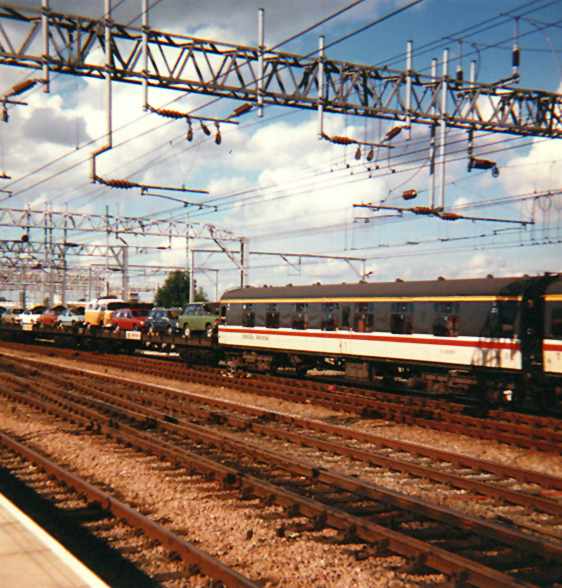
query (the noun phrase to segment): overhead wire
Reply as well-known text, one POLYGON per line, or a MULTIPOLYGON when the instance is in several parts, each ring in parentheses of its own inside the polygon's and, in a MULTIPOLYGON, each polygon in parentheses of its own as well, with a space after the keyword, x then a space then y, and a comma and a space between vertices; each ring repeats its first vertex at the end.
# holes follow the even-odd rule
MULTIPOLYGON (((59 173, 52 175, 54 176, 49 176, 47 179, 43 180, 39 183, 36 183, 29 187, 14 194, 17 195, 32 188, 36 187, 45 181, 47 181, 53 177, 58 177, 60 174, 61 176, 60 171, 59 173)), ((194 111, 197 111, 221 99, 222 98, 218 98, 211 101, 204 105, 199 106, 194 109, 194 111)), ((340 41, 345 38, 345 39, 349 38, 352 33, 357 35, 357 31, 356 31, 355 31, 341 38, 334 41, 334 44, 338 42, 342 42, 340 41)), ((380 21, 380 19, 376 19, 376 20, 369 23, 369 26, 372 26, 380 21)), ((117 146, 123 145, 129 143, 131 139, 118 144, 117 146)), ((139 134, 139 136, 134 138, 138 138, 146 135, 148 133, 146 132, 139 134)), ((67 169, 67 171, 70 171, 70 169, 74 169, 79 164, 76 164, 67 169)), ((405 9, 411 6, 409 5, 404 6, 406 7, 402 7, 402 9, 405 9)), ((276 46, 280 46, 285 43, 283 41, 276 46)), ((155 4, 161 1, 163 0, 156 0, 155 4)), ((316 53, 315 51, 308 55, 312 55, 316 53)), ((364 27, 360 27, 362 28, 357 30, 364 30, 364 27)), ((163 123, 163 124, 159 126, 163 126, 167 123, 163 123)), ((382 17, 380 18, 384 18, 386 17, 382 17)), ((89 144, 84 145, 85 146, 89 144)), ((304 29, 307 30, 309 29, 304 29)))
MULTIPOLYGON (((337 39, 330 44, 333 45, 348 39, 352 36, 383 21, 410 8, 424 0, 411 0, 409 3, 387 14, 372 21, 363 27, 344 36, 344 38, 337 39)), ((46 179, 41 180, 32 185, 14 193, 12 197, 17 196, 34 188, 43 183, 60 175, 66 171, 70 171, 88 159, 70 166, 64 170, 51 175, 46 179)), ((172 119, 163 123, 154 129, 146 131, 132 138, 120 142, 113 146, 114 149, 127 144, 133 140, 144 136, 161 127, 176 121, 172 119)), ((193 108, 190 112, 191 114, 216 103, 224 98, 219 97, 209 101, 205 104, 193 108)), ((323 23, 341 14, 341 9, 326 18, 322 19, 323 23)), ((307 58, 317 53, 318 49, 304 57, 307 58)), ((277 47, 284 45, 288 40, 277 43, 277 47)), ((179 99, 179 97, 166 104, 168 105, 179 99)), ((289 40, 293 40, 296 38, 294 34, 289 40)), ((304 30, 308 31, 311 27, 304 30)))

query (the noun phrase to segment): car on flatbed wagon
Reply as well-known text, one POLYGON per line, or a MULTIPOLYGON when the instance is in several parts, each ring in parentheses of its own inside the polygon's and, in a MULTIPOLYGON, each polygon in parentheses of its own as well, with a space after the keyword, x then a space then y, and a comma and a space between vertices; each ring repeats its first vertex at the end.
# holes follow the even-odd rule
POLYGON ((205 303, 191 303, 186 305, 178 319, 178 329, 187 339, 194 334, 204 334, 208 337, 211 337, 216 324, 219 319, 219 305, 216 303, 207 302, 205 303))

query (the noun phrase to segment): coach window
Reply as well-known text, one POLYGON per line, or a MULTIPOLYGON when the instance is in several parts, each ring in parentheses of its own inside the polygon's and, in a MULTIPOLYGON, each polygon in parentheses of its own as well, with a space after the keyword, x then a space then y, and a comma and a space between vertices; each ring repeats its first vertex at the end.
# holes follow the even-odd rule
POLYGON ((358 332, 369 332, 373 330, 374 322, 374 313, 373 311, 374 307, 373 303, 368 303, 359 303, 355 304, 355 311, 353 324, 354 326, 354 330, 358 332))
POLYGON ((296 303, 294 312, 292 320, 292 329, 298 329, 303 330, 308 328, 308 303, 296 303))
POLYGON ((413 303, 392 303, 390 327, 391 333, 400 334, 411 334, 413 331, 413 315, 414 307, 413 303))
POLYGON ((558 339, 562 339, 562 307, 552 308, 551 321, 551 336, 558 339))
POLYGON ((351 330, 351 305, 347 304, 341 304, 341 323, 339 328, 343 330, 351 330))
POLYGON ((488 319, 492 338, 493 337, 508 338, 513 338, 515 331, 515 324, 517 317, 519 305, 518 301, 512 300, 514 301, 504 301, 494 302, 491 307, 488 319))
POLYGON ((334 330, 338 327, 337 320, 336 316, 339 309, 339 303, 322 303, 322 330, 334 330))
POLYGON ((458 336, 459 315, 459 303, 453 302, 439 302, 434 304, 433 336, 456 337, 458 336))
POLYGON ((271 328, 279 328, 280 324, 280 315, 277 303, 271 303, 267 305, 266 312, 266 327, 271 328))
POLYGON ((242 322, 243 326, 248 327, 255 327, 255 312, 253 304, 244 304, 242 311, 242 322))

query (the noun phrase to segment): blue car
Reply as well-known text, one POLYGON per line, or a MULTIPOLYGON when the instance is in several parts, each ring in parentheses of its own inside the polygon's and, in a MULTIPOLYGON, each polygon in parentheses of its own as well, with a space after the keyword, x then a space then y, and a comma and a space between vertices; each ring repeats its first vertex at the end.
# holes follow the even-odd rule
POLYGON ((177 321, 179 312, 178 309, 153 308, 145 321, 145 329, 148 334, 162 334, 173 335, 178 332, 178 323, 177 321))

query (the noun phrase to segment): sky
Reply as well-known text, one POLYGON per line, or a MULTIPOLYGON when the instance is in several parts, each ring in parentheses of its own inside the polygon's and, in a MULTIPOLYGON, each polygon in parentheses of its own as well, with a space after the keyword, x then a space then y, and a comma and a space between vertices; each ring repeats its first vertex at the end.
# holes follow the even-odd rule
MULTIPOLYGON (((165 199, 140 195, 138 190, 117 190, 90 183, 90 153, 104 143, 106 118, 102 81, 53 73, 49 95, 38 86, 18 98, 29 104, 10 108, 9 123, 0 123, 0 170, 12 177, 1 181, 0 207, 64 210, 80 212, 177 219, 213 225, 247 239, 249 251, 311 254, 365 259, 364 263, 354 261, 250 255, 248 283, 270 285, 354 282, 364 269, 370 282, 381 281, 532 274, 562 270, 562 198, 559 192, 562 173, 562 140, 477 133, 474 143, 475 156, 495 160, 500 172, 498 178, 484 170, 468 170, 467 132, 448 130, 444 208, 461 214, 499 220, 534 221, 534 225, 500 222, 459 220, 454 222, 353 206, 363 203, 403 206, 428 204, 431 179, 428 173, 429 128, 416 124, 393 140, 394 149, 376 148, 372 161, 367 161, 368 146, 356 160, 357 146, 335 145, 319 139, 317 112, 267 106, 261 119, 254 110, 240 118, 238 126, 222 124, 220 146, 194 123, 194 141, 186 141, 186 124, 144 112, 141 87, 113 83, 113 149, 97 158, 98 175, 144 183, 202 189, 210 194, 172 194, 193 202, 218 206, 196 210, 165 199), (404 202, 402 192, 415 189, 418 199, 404 202)), ((521 50, 520 87, 560 93, 562 89, 562 0, 497 1, 427 0, 328 49, 327 58, 362 64, 404 69, 406 41, 413 40, 415 70, 429 74, 432 58, 441 59, 444 48, 449 48, 451 69, 461 66, 467 77, 470 60, 476 61, 479 82, 493 82, 511 75, 511 45, 517 24, 521 50)), ((265 8, 265 46, 272 47, 349 4, 343 0, 275 1, 225 0, 150 0, 151 27, 163 31, 239 45, 257 45, 257 8, 265 8)), ((316 50, 320 33, 328 45, 406 4, 405 0, 367 0, 279 49, 303 56, 316 50)), ((131 254, 129 263, 162 268, 149 274, 131 272, 131 288, 148 292, 164 280, 168 266, 185 267, 185 240, 126 237, 128 244, 154 247, 143 254, 131 254)), ((239 269, 223 254, 195 254, 196 282, 212 297, 239 285, 239 269)), ((223 98, 208 106, 209 96, 150 89, 150 105, 172 108, 218 118, 225 118, 241 103, 223 98)), ((366 118, 326 114, 324 132, 378 143, 395 123, 366 118)), ((102 0, 51 0, 52 11, 102 18, 102 0)), ((140 0, 113 0, 115 21, 139 26, 142 7, 140 0)), ((14 85, 37 74, 28 70, 0 65, 0 96, 14 85)), ((105 243, 106 236, 75 233, 67 237, 75 242, 105 243)), ((69 262, 73 267, 104 263, 102 258, 73 257, 69 262)), ((19 239, 22 230, 2 227, 3 239, 19 239)), ((120 276, 108 273, 112 291, 119 288, 120 276)), ((195 249, 210 249, 211 241, 194 241, 195 249)), ((43 232, 30 231, 31 240, 42 240, 43 232)), ((1 23, 14 33, 18 30, 15 23, 1 23)), ((40 6, 40 2, 16 2, 12 4, 40 6)))

